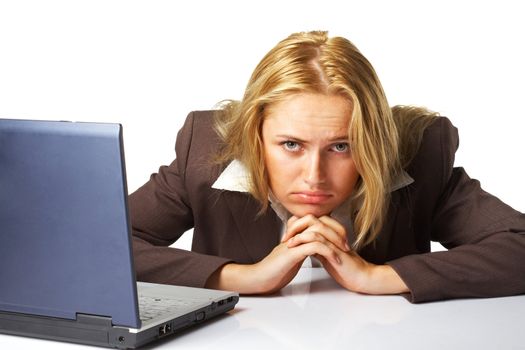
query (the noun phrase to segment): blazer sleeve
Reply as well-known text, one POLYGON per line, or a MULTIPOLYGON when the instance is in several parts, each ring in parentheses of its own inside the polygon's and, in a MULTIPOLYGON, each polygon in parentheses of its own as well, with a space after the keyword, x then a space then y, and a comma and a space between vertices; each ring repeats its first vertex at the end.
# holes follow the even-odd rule
POLYGON ((193 218, 192 209, 189 203, 185 175, 186 166, 188 161, 187 156, 192 145, 192 136, 194 116, 191 112, 177 136, 176 147, 176 159, 168 166, 162 166, 157 173, 152 175, 149 181, 129 196, 129 206, 132 226, 134 261, 138 281, 142 281, 156 283, 203 287, 211 274, 229 261, 229 259, 168 247, 173 243, 186 231, 193 227, 193 218))
POLYGON ((405 296, 412 302, 421 302, 454 298, 507 296, 525 293, 525 215, 515 210, 481 188, 478 181, 470 178, 463 168, 453 168, 454 154, 458 142, 457 133, 446 133, 442 136, 443 158, 443 169, 441 181, 441 194, 434 211, 431 223, 431 240, 440 242, 448 251, 436 252, 406 256, 389 262, 409 288, 410 294, 405 296))

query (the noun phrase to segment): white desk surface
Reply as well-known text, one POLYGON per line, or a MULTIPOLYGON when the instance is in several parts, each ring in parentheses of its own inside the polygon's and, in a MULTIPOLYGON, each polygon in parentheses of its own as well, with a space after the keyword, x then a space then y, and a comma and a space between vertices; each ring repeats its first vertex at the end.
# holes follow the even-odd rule
MULTIPOLYGON (((437 349, 525 349, 525 296, 485 299, 468 299, 412 305, 401 296, 373 296, 361 295, 346 291, 334 282, 322 268, 303 268, 291 284, 274 296, 252 297, 242 296, 235 309, 226 315, 143 348, 148 349, 252 349, 276 350, 281 349, 437 349)), ((99 349, 94 347, 4 335, 0 335, 0 349, 99 349)))

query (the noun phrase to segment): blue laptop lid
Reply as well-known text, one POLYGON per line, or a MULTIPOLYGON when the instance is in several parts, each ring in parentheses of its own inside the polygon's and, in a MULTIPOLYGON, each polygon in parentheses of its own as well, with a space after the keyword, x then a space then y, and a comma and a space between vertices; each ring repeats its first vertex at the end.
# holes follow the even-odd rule
POLYGON ((131 247, 121 125, 114 124, 81 123, 0 119, 0 310, 72 319, 79 313, 111 317, 114 325, 140 328, 131 247))

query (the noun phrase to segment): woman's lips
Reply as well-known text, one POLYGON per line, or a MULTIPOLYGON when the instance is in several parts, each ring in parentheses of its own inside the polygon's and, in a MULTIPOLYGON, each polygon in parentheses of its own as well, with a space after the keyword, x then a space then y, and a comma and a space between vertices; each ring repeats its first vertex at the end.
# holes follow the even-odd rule
POLYGON ((321 204, 329 200, 332 195, 326 192, 322 192, 318 191, 315 192, 303 191, 301 192, 296 192, 292 193, 292 198, 297 202, 304 204, 321 204))

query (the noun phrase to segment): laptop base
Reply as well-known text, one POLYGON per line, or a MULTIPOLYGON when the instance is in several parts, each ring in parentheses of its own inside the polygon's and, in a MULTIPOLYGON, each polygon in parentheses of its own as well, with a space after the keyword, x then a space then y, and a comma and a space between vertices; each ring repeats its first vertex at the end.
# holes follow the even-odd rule
POLYGON ((175 334, 191 326, 205 321, 233 309, 239 298, 233 296, 230 302, 219 305, 215 303, 157 326, 142 330, 126 328, 112 325, 111 318, 91 315, 77 314, 77 320, 70 320, 50 317, 29 315, 7 312, 0 312, 0 333, 76 343, 120 349, 136 348, 155 340, 175 334))

